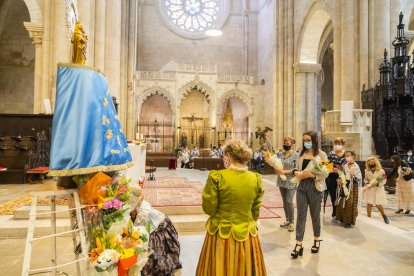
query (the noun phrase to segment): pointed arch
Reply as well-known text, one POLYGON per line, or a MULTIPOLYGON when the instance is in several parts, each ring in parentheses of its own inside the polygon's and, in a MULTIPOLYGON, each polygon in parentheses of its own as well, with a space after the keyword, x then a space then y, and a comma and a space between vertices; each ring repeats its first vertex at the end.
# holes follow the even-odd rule
POLYGON ((239 99, 244 103, 245 103, 248 108, 249 112, 249 115, 252 114, 252 109, 253 101, 252 99, 248 97, 247 93, 239 89, 233 89, 224 93, 220 98, 217 103, 218 108, 219 107, 223 105, 227 100, 234 97, 239 99))
POLYGON ((25 3, 29 11, 30 17, 30 22, 34 22, 43 24, 43 18, 42 13, 38 0, 24 0, 25 3))
POLYGON ((208 103, 212 105, 213 106, 215 106, 215 99, 213 91, 213 89, 208 85, 202 81, 197 77, 196 76, 195 80, 189 82, 182 86, 178 91, 179 92, 177 102, 177 106, 181 105, 182 100, 186 98, 189 92, 193 90, 197 90, 198 91, 204 95, 208 103))
POLYGON ((173 115, 175 115, 176 111, 176 106, 175 101, 173 97, 168 91, 167 89, 160 86, 154 86, 144 90, 140 95, 136 97, 137 109, 137 114, 140 114, 142 107, 143 104, 152 96, 157 95, 161 96, 166 99, 169 104, 173 115))

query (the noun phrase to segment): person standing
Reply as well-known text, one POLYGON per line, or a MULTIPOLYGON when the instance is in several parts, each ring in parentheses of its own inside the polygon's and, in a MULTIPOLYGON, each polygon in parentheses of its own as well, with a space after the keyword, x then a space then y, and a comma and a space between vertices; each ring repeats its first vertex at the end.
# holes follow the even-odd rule
POLYGON ((386 176, 384 171, 379 161, 376 157, 369 157, 366 162, 366 166, 364 183, 365 185, 364 190, 366 198, 367 206, 367 216, 371 217, 372 208, 374 204, 378 209, 382 215, 385 223, 389 225, 389 221, 385 213, 383 205, 387 203, 387 200, 384 186, 386 182, 386 176))
POLYGON ((345 223, 345 228, 351 228, 355 225, 358 212, 359 192, 359 188, 362 184, 362 174, 358 164, 355 162, 356 156, 355 152, 351 151, 346 151, 345 156, 347 162, 344 167, 346 178, 347 183, 342 183, 341 178, 338 178, 338 192, 337 190, 338 199, 336 209, 336 219, 341 221, 341 222, 345 223), (342 185, 346 185, 347 194, 345 194, 344 186, 342 185))
POLYGON ((202 194, 202 207, 204 212, 210 216, 206 224, 207 232, 199 259, 196 272, 196 276, 223 275, 267 275, 257 227, 257 222, 264 192, 260 174, 247 171, 247 162, 252 158, 252 152, 244 142, 239 140, 229 140, 224 147, 224 163, 227 169, 221 170, 211 170, 202 194))
POLYGON ((396 179, 396 193, 398 201, 398 209, 395 213, 399 214, 406 210, 405 214, 409 214, 411 209, 414 205, 414 181, 412 176, 408 176, 404 177, 402 170, 404 168, 410 168, 408 165, 403 163, 398 155, 393 155, 391 158, 394 164, 394 169, 392 174, 396 179))
POLYGON ((336 211, 336 195, 338 184, 337 185, 338 173, 338 168, 340 169, 346 164, 344 147, 345 143, 345 139, 341 137, 337 137, 334 141, 334 150, 328 154, 328 160, 332 162, 334 167, 334 172, 330 173, 326 181, 327 187, 328 192, 331 200, 332 208, 332 215, 333 221, 335 221, 336 211))
POLYGON ((328 177, 328 173, 324 173, 316 176, 305 169, 312 160, 318 160, 327 161, 327 155, 319 147, 317 133, 313 131, 308 131, 303 134, 303 146, 296 166, 296 170, 293 170, 295 177, 300 180, 296 195, 297 205, 296 245, 294 249, 291 253, 291 258, 296 258, 303 255, 303 246, 302 244, 305 230, 308 206, 309 207, 311 216, 314 235, 314 243, 311 249, 311 253, 318 253, 319 251, 321 241, 320 236, 321 225, 320 220, 321 203, 322 201, 323 193, 326 189, 325 179, 328 177))
POLYGON ((411 148, 409 151, 408 149, 407 155, 404 159, 404 161, 413 171, 414 169, 414 158, 411 148))
POLYGON ((287 227, 289 232, 294 232, 294 211, 293 198, 295 194, 296 190, 296 184, 292 183, 291 180, 293 177, 292 171, 296 168, 296 165, 298 157, 298 153, 292 149, 292 145, 294 140, 290 137, 285 137, 283 143, 283 151, 278 154, 278 158, 282 159, 283 169, 281 170, 275 170, 275 172, 278 176, 277 181, 277 186, 278 186, 283 200, 283 204, 286 220, 283 224, 279 225, 282 227, 287 227), (285 175, 287 179, 283 180, 279 175, 285 175))

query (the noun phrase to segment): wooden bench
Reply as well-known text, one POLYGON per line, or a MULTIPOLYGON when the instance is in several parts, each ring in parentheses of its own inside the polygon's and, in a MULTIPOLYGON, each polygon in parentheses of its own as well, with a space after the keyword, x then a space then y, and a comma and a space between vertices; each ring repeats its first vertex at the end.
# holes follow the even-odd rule
POLYGON ((40 183, 44 183, 44 180, 47 175, 49 171, 49 168, 47 167, 39 167, 37 168, 27 169, 25 173, 26 174, 26 178, 29 183, 36 183, 39 181, 40 183), (38 178, 39 179, 34 179, 34 178, 38 178))

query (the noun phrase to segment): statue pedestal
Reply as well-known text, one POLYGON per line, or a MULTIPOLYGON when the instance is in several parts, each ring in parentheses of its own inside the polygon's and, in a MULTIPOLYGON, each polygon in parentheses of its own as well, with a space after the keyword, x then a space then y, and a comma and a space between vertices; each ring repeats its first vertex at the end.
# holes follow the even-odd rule
POLYGON ((333 142, 334 139, 339 136, 346 139, 345 149, 349 150, 354 150, 357 155, 357 160, 365 160, 373 154, 372 149, 373 149, 372 128, 372 110, 368 109, 353 109, 353 118, 352 123, 341 123, 341 110, 326 111, 325 116, 325 134, 327 139, 333 142))

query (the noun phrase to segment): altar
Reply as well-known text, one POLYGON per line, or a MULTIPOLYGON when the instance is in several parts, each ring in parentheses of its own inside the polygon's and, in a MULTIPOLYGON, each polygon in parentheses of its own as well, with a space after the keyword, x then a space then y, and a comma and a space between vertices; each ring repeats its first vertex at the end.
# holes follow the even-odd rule
POLYGON ((128 148, 130 151, 134 165, 131 167, 125 170, 125 173, 128 178, 132 178, 133 182, 137 181, 139 177, 144 177, 145 175, 146 150, 147 143, 138 144, 128 143, 128 148))

